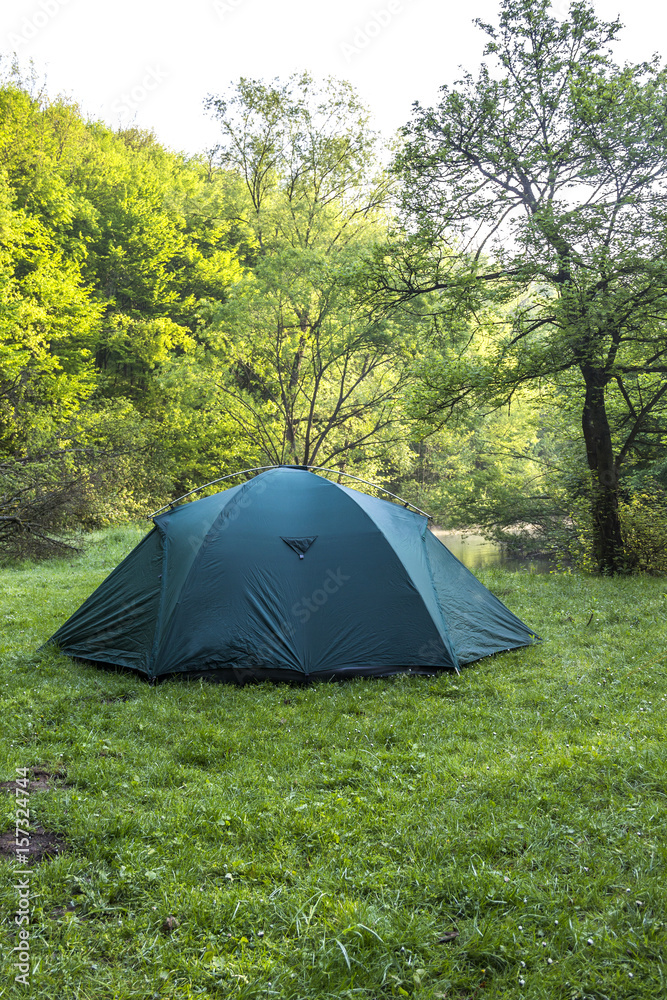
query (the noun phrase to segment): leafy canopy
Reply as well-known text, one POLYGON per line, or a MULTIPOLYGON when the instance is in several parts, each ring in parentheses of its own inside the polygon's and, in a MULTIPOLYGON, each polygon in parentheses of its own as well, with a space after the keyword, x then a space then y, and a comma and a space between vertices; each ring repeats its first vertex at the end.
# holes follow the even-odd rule
POLYGON ((255 249, 250 269, 222 303, 211 311, 208 324, 209 369, 205 376, 212 393, 212 404, 224 408, 253 441, 266 461, 304 464, 383 461, 396 441, 397 401, 405 377, 404 350, 395 321, 369 319, 355 292, 355 278, 368 247, 382 230, 390 186, 386 175, 376 169, 377 138, 369 127, 367 112, 348 83, 330 79, 318 85, 306 74, 298 74, 281 83, 242 79, 229 95, 209 98, 208 105, 222 131, 217 156, 221 171, 226 172, 233 203, 255 249))
POLYGON ((618 512, 621 467, 630 461, 653 460, 662 453, 667 429, 667 75, 657 59, 635 65, 617 66, 610 53, 621 24, 601 22, 583 0, 572 2, 566 21, 553 17, 548 0, 503 0, 498 27, 477 21, 489 38, 477 77, 467 72, 454 88, 442 87, 439 105, 428 110, 417 105, 395 166, 402 180, 406 230, 404 241, 376 262, 375 303, 403 301, 430 294, 429 310, 461 313, 472 323, 472 339, 448 341, 450 356, 430 377, 427 407, 433 412, 464 398, 502 405, 524 387, 554 382, 578 400, 586 460, 590 473, 590 507, 597 564, 605 573, 619 570, 624 556, 618 512), (474 311, 487 302, 503 303, 489 343, 489 325, 474 311))

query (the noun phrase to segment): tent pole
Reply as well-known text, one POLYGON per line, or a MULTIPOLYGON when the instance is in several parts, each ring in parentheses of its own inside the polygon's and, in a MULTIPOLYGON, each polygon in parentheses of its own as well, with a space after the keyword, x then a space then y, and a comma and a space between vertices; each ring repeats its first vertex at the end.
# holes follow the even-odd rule
POLYGON ((404 504, 405 508, 410 507, 416 512, 432 520, 432 516, 420 509, 410 502, 378 485, 360 477, 344 472, 323 467, 309 465, 302 467, 314 470, 328 472, 337 475, 342 475, 363 483, 383 492, 404 504))
POLYGON ((150 520, 168 508, 174 509, 179 503, 194 494, 223 481, 250 472, 266 471, 274 468, 278 468, 279 466, 272 465, 270 466, 249 468, 223 476, 200 486, 169 502, 146 517, 150 520))
POLYGON ((149 521, 167 509, 173 509, 182 501, 196 493, 231 478, 249 473, 256 473, 277 468, 297 468, 306 470, 327 472, 338 476, 342 475, 370 486, 401 502, 406 508, 410 508, 428 519, 432 519, 432 515, 425 512, 410 502, 379 485, 357 476, 341 471, 313 465, 301 465, 297 466, 285 465, 278 466, 273 465, 267 466, 250 468, 226 475, 204 484, 169 502, 146 517, 149 521))

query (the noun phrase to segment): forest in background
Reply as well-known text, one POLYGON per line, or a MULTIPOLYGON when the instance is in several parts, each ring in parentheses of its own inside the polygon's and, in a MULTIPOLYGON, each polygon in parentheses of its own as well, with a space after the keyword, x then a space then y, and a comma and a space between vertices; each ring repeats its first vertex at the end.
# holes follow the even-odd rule
MULTIPOLYGON (((633 233, 624 231, 623 265, 595 262, 605 282, 584 284, 593 265, 571 246, 594 237, 596 219, 558 201, 558 184, 529 210, 532 236, 516 228, 506 240, 517 252, 463 244, 463 204, 480 225, 509 206, 482 200, 462 166, 471 155, 454 135, 452 121, 464 122, 465 89, 443 97, 438 109, 418 109, 399 150, 387 151, 350 84, 298 74, 285 81, 241 80, 233 90, 206 100, 221 132, 217 149, 190 159, 164 148, 152 134, 130 128, 118 131, 86 118, 74 102, 45 94, 8 71, 0 88, 0 550, 9 558, 63 551, 70 532, 143 516, 175 495, 240 468, 277 463, 320 465, 366 477, 398 491, 447 527, 477 527, 509 544, 539 548, 564 561, 606 572, 667 569, 667 456, 665 450, 665 276, 657 265, 665 243, 662 192, 651 208, 656 237, 639 264, 629 259, 633 233), (597 546, 597 481, 607 484, 582 434, 581 400, 590 368, 605 375, 602 405, 615 455, 613 492, 623 534, 610 562, 597 546), (624 310, 620 334, 602 322, 624 310), (582 357, 583 326, 596 331, 582 357), (459 175, 443 176, 445 157, 459 175), (621 344, 631 358, 621 366, 621 344)), ((576 3, 569 37, 546 14, 549 4, 535 0, 504 0, 504 18, 488 49, 539 67, 546 51, 563 65, 564 38, 587 38, 588 77, 571 89, 580 175, 585 142, 600 144, 600 122, 611 120, 600 86, 626 86, 625 120, 664 100, 662 70, 617 74, 593 58, 615 34, 576 3), (530 18, 539 13, 552 34, 533 38, 530 18)), ((510 96, 523 122, 530 112, 483 74, 466 80, 470 103, 487 87, 485 108, 502 118, 510 96)), ((631 145, 617 128, 598 157, 616 172, 631 145)), ((553 149, 521 169, 534 171, 536 192, 541 168, 553 172, 553 149)), ((473 122, 499 163, 508 150, 491 150, 489 119, 473 122)), ((650 163, 642 191, 663 178, 650 163)), ((628 170, 636 178, 641 158, 636 150, 628 170)), ((561 184, 573 186, 574 166, 561 184)))

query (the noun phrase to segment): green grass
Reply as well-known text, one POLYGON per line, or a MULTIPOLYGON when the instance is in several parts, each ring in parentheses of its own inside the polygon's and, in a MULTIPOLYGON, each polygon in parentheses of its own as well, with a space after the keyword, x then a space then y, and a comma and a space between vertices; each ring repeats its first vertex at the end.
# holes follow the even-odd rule
MULTIPOLYGON (((29 796, 33 821, 67 841, 70 850, 34 866, 30 987, 14 985, 15 864, 0 861, 0 927, 4 997, 118 1000, 158 998, 469 998, 588 998, 616 1000, 667 997, 667 935, 665 710, 667 693, 667 580, 645 578, 601 580, 566 574, 538 575, 489 571, 479 577, 547 640, 543 644, 481 661, 456 674, 319 684, 307 689, 269 684, 245 687, 169 681, 153 688, 140 679, 76 664, 52 652, 34 652, 138 539, 137 529, 100 534, 87 554, 77 560, 0 571, 1 731, 0 780, 13 780, 16 767, 63 768, 67 783, 29 796), (454 927, 459 937, 438 943, 454 927)), ((14 827, 14 800, 0 791, 0 832, 14 827)))

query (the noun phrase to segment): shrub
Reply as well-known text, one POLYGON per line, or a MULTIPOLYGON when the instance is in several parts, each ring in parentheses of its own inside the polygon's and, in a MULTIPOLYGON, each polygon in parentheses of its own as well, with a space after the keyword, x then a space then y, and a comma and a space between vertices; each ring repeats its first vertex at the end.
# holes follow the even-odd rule
POLYGON ((628 560, 631 566, 638 571, 658 574, 667 572, 667 496, 658 484, 654 484, 654 489, 633 493, 629 499, 620 505, 620 515, 623 539, 628 560))

